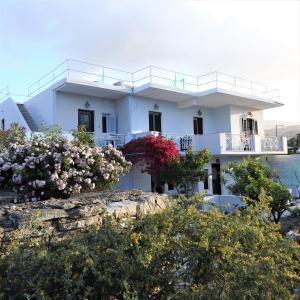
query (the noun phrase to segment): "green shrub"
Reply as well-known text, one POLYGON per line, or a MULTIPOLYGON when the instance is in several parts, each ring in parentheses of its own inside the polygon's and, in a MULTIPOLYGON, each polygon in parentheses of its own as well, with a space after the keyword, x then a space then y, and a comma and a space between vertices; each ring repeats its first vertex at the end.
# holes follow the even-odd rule
POLYGON ((72 134, 74 138, 74 144, 78 146, 83 145, 93 146, 94 144, 94 135, 86 131, 86 127, 84 125, 80 125, 77 130, 72 130, 72 134))
POLYGON ((11 143, 16 143, 20 144, 24 143, 25 139, 25 128, 21 127, 20 127, 18 123, 12 123, 9 128, 8 130, 2 129, 0 131, 0 151, 1 151, 7 148, 10 142, 11 143))
POLYGON ((278 174, 275 178, 267 165, 263 162, 262 158, 257 158, 249 157, 241 162, 235 162, 229 163, 227 168, 223 171, 233 179, 233 183, 227 184, 227 188, 235 195, 240 195, 248 197, 250 199, 249 203, 255 204, 258 200, 263 189, 267 195, 271 197, 270 205, 271 213, 275 222, 278 223, 282 215, 288 208, 292 197, 288 190, 283 185, 276 181, 278 174))
POLYGON ((182 198, 161 213, 147 216, 140 220, 129 223, 125 227, 108 221, 100 231, 71 238, 54 246, 40 246, 29 247, 25 245, 18 247, 0 259, 0 298, 5 299, 291 299, 295 298, 294 291, 299 285, 299 263, 300 259, 299 246, 281 235, 276 224, 263 218, 260 213, 266 206, 247 207, 244 211, 226 215, 215 209, 205 212, 196 208, 202 203, 201 197, 197 196, 189 199, 182 198))

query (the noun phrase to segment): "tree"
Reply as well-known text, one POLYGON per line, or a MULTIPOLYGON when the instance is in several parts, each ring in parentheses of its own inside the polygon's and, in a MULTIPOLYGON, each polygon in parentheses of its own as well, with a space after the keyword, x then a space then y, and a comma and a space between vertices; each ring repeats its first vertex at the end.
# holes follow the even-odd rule
POLYGON ((263 189, 269 197, 270 195, 272 199, 270 202, 271 213, 275 222, 278 223, 284 211, 288 209, 291 199, 291 195, 287 189, 283 185, 276 181, 269 168, 263 161, 262 158, 257 158, 250 157, 241 162, 235 162, 229 163, 228 167, 223 171, 233 179, 233 183, 226 186, 233 194, 249 197, 248 203, 254 204, 259 201, 259 197, 263 189))
POLYGON ((143 167, 143 172, 146 172, 151 175, 155 175, 159 173, 161 169, 161 167, 171 160, 179 158, 179 152, 174 141, 165 137, 161 135, 158 136, 148 135, 147 136, 131 140, 129 143, 125 144, 122 150, 123 154, 125 155, 126 159, 134 164, 140 163, 143 167))
POLYGON ((234 214, 225 214, 217 209, 212 209, 207 212, 197 209, 202 202, 202 197, 197 195, 188 199, 180 198, 161 213, 146 216, 140 220, 117 224, 107 221, 102 229, 88 233, 72 234, 68 240, 56 243, 54 247, 41 243, 19 247, 0 257, 0 299, 147 299, 259 299, 297 299, 299 291, 300 246, 279 233, 278 225, 264 218, 269 197, 262 193, 256 206, 248 206, 242 211, 238 211, 234 214))
POLYGON ((194 191, 194 187, 199 181, 203 181, 204 177, 204 165, 209 162, 211 156, 210 152, 206 148, 198 152, 194 152, 190 147, 186 153, 186 154, 177 159, 169 160, 167 164, 165 164, 161 171, 160 176, 160 181, 172 183, 176 188, 179 193, 183 193, 187 195, 194 191))

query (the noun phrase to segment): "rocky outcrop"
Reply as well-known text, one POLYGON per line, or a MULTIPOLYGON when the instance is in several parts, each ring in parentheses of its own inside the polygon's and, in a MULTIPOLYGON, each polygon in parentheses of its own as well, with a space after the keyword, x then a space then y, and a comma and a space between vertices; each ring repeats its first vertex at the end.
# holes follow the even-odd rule
POLYGON ((139 190, 132 190, 124 192, 104 192, 84 194, 68 199, 52 199, 45 201, 15 204, 8 197, 6 202, 2 199, 0 203, 0 241, 6 243, 12 240, 28 238, 38 238, 42 236, 47 236, 56 241, 61 239, 75 232, 89 230, 91 227, 100 228, 108 216, 109 216, 122 223, 125 219, 132 218, 139 218, 145 214, 158 212, 164 209, 168 204, 169 200, 167 195, 161 195, 154 193, 146 193, 139 190))

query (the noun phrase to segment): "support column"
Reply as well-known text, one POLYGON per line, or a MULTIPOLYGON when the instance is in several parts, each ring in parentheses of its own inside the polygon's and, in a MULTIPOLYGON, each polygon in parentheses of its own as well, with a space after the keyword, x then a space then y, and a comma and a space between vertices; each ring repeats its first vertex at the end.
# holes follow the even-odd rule
POLYGON ((168 187, 168 183, 165 183, 164 186, 164 193, 168 194, 169 191, 168 187))
POLYGON ((196 184, 196 191, 199 193, 204 192, 204 183, 200 181, 196 184))
POLYGON ((209 174, 208 179, 208 194, 211 194, 212 196, 213 192, 213 187, 212 174, 209 174))

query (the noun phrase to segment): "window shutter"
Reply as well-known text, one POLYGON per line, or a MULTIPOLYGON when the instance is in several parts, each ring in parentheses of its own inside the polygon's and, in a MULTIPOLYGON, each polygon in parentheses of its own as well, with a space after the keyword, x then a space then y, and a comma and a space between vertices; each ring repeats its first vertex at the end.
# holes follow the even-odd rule
POLYGON ((198 124, 199 130, 198 134, 201 134, 202 136, 203 132, 203 118, 198 118, 198 124))
POLYGON ((161 132, 161 113, 157 113, 156 115, 155 113, 155 131, 161 132))
POLYGON ((111 114, 109 115, 108 116, 108 125, 109 133, 111 133, 115 134, 117 129, 117 122, 116 115, 111 114))
POLYGON ((242 119, 242 131, 247 131, 247 120, 246 119, 242 119))
POLYGON ((254 132, 257 136, 258 132, 258 123, 256 120, 254 123, 254 132))
POLYGON ((152 112, 149 112, 149 131, 154 131, 154 124, 153 119, 154 121, 154 116, 152 112))

